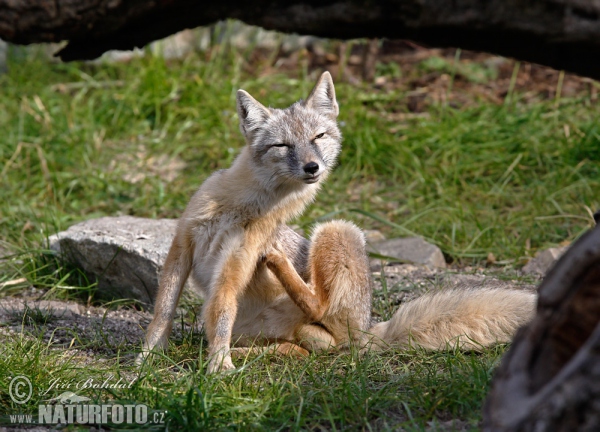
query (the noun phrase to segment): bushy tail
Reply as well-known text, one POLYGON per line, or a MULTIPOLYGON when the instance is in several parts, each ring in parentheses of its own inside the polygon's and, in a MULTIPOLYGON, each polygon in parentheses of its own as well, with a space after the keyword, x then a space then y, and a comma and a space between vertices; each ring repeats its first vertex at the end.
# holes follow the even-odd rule
POLYGON ((383 349, 388 346, 419 346, 426 349, 441 350, 447 347, 457 347, 463 350, 478 350, 494 344, 510 342, 517 329, 531 320, 535 311, 536 295, 530 292, 505 289, 447 289, 428 293, 402 306, 389 321, 376 324, 368 331, 373 335, 371 349, 383 349))

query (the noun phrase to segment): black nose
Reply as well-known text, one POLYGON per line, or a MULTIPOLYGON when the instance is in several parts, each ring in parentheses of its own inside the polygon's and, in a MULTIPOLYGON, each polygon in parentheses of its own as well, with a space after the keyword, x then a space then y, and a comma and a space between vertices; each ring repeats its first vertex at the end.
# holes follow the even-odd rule
POLYGON ((594 219, 596 223, 596 224, 600 225, 600 210, 598 210, 594 215, 594 219))
POLYGON ((317 163, 313 162, 308 162, 303 168, 304 171, 309 174, 314 174, 319 170, 319 166, 317 163))

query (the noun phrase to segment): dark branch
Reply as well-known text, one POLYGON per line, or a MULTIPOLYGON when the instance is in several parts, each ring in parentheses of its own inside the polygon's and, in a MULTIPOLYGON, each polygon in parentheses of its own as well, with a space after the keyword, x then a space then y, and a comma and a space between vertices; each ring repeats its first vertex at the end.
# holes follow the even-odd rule
POLYGON ((433 46, 444 47, 453 46, 489 52, 538 63, 600 79, 600 3, 577 0, 390 0, 373 1, 363 0, 312 0, 296 1, 274 0, 201 2, 194 0, 45 0, 0 0, 0 38, 18 44, 67 40, 69 44, 59 55, 63 60, 92 59, 111 49, 129 49, 142 46, 183 29, 206 25, 225 18, 234 18, 269 29, 343 39, 365 37, 408 39, 433 46))

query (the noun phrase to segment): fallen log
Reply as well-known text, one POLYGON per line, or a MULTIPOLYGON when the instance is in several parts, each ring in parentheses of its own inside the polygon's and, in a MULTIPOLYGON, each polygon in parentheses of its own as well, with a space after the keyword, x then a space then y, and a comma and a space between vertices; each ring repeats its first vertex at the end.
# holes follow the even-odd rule
POLYGON ((533 321, 519 332, 495 375, 484 409, 484 431, 600 431, 600 225, 574 243, 546 276, 539 288, 539 298, 537 314, 533 321))
POLYGON ((200 2, 192 0, 52 0, 0 0, 0 38, 16 44, 70 41, 58 55, 64 60, 92 59, 111 49, 133 49, 184 29, 210 24, 218 20, 233 18, 268 29, 342 39, 367 37, 374 38, 408 39, 433 46, 444 47, 452 46, 498 54, 541 64, 600 79, 600 3, 575 0, 384 0, 376 2, 365 0, 286 1, 276 0, 200 2))

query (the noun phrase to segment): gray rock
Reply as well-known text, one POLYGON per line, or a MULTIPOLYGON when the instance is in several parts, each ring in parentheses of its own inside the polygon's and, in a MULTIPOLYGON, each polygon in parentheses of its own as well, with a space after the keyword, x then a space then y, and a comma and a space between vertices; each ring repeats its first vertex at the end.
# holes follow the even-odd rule
MULTIPOLYGON (((391 259, 387 262, 398 262, 422 264, 431 267, 445 268, 446 264, 443 254, 440 249, 436 246, 427 242, 419 237, 413 237, 409 238, 396 238, 377 243, 369 247, 369 251, 389 257, 397 258, 395 260, 391 259)), ((376 267, 383 260, 379 259, 372 259, 371 262, 372 267, 376 267)))
POLYGON ((547 272, 564 253, 568 249, 568 245, 563 247, 555 248, 550 248, 542 251, 538 251, 534 257, 523 267, 522 271, 526 274, 545 275, 547 272))
POLYGON ((82 269, 94 279, 98 279, 98 288, 101 296, 136 299, 148 306, 153 304, 158 286, 160 271, 165 260, 175 232, 177 221, 170 219, 153 220, 128 216, 106 217, 86 221, 72 226, 67 230, 54 235, 49 238, 51 249, 61 254, 64 258, 82 269))

